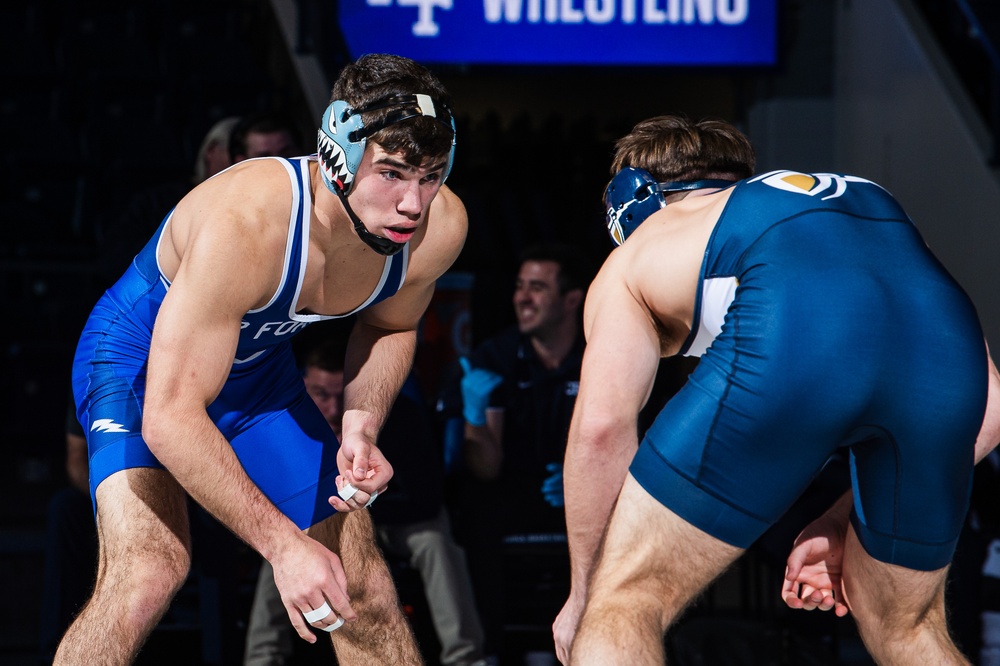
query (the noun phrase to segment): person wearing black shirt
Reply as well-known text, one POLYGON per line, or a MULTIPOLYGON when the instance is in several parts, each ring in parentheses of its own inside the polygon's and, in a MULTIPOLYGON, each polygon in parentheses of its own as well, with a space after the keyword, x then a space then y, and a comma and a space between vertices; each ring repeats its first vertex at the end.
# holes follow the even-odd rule
POLYGON ((464 423, 463 469, 456 512, 466 544, 489 647, 510 659, 528 658, 533 663, 555 662, 550 636, 545 635, 559 608, 559 595, 568 587, 569 573, 562 491, 562 461, 577 390, 585 342, 581 328, 581 309, 590 275, 585 254, 567 245, 540 245, 527 249, 521 256, 513 300, 517 324, 484 341, 469 358, 461 358, 463 373, 460 389, 464 423), (503 637, 528 629, 541 629, 533 641, 529 631, 524 641, 503 641, 503 637))

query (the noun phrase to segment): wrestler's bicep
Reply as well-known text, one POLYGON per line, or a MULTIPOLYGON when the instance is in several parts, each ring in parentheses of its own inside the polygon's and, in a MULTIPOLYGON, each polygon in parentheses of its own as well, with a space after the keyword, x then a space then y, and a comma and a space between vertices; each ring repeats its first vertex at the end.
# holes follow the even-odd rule
POLYGON ((221 389, 232 366, 243 315, 259 304, 272 288, 274 268, 248 245, 219 248, 223 244, 208 234, 190 247, 158 310, 151 341, 146 395, 147 407, 161 407, 167 402, 175 406, 204 407, 212 401, 221 389), (245 270, 248 265, 256 266, 254 271, 245 270))
POLYGON ((172 289, 165 297, 155 322, 149 355, 146 395, 146 412, 159 407, 167 401, 205 407, 218 395, 232 365, 239 334, 240 320, 214 313, 206 315, 190 303, 186 303, 180 289, 172 289))

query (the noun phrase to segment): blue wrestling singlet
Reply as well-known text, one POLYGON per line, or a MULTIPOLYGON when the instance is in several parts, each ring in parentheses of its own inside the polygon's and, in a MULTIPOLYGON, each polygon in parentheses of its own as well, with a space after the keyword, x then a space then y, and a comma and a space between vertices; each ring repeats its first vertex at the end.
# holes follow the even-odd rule
POLYGON ((702 357, 686 385, 664 408, 642 442, 629 471, 660 502, 698 528, 736 547, 748 547, 789 508, 839 447, 849 447, 854 497, 853 525, 866 551, 880 561, 926 571, 948 565, 967 512, 973 470, 974 444, 984 416, 987 392, 986 348, 973 304, 931 253, 900 205, 878 185, 857 177, 780 171, 738 182, 709 240, 702 268, 693 329, 681 352, 702 357))
MULTIPOLYGON (((278 289, 266 305, 244 315, 234 363, 223 389, 208 409, 209 415, 232 446, 248 475, 277 507, 302 529, 336 513, 326 500, 336 493, 338 441, 306 391, 288 340, 311 322, 338 317, 295 312, 306 269, 311 211, 310 158, 282 160, 292 184, 293 197, 282 277, 278 289)), ((163 467, 146 446, 141 434, 146 365, 154 321, 169 284, 158 268, 157 249, 171 212, 123 276, 98 302, 85 325, 74 359, 73 384, 78 416, 87 434, 90 462, 90 485, 92 500, 99 484, 113 473, 132 467, 163 467)), ((405 279, 409 247, 387 259, 378 286, 363 304, 343 318, 395 294, 405 279)))

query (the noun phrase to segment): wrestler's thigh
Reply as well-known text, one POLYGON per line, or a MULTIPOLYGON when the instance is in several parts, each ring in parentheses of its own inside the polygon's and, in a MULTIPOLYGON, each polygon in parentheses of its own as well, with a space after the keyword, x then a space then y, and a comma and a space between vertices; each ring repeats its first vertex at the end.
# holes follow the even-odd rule
POLYGON ((945 583, 948 567, 927 571, 915 570, 877 560, 867 553, 858 538, 853 525, 849 525, 845 546, 843 569, 843 581, 847 603, 861 628, 876 626, 883 631, 895 625, 911 626, 926 616, 931 609, 938 607, 943 611, 945 583))
POLYGON ((591 580, 589 596, 595 604, 605 599, 630 598, 633 603, 644 596, 655 604, 663 603, 664 624, 668 623, 693 598, 741 554, 743 550, 725 543, 688 523, 655 499, 638 484, 630 474, 626 479, 604 536, 599 561, 591 580))
POLYGON ((174 561, 179 567, 186 568, 190 555, 190 538, 186 495, 179 483, 165 470, 153 468, 131 468, 114 473, 104 480, 96 490, 96 510, 102 562, 109 556, 158 556, 174 561))

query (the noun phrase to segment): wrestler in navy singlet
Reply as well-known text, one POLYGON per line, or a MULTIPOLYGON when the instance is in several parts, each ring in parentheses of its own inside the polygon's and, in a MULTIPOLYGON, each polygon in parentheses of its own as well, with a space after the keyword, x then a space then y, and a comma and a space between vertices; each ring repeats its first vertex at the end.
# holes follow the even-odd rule
POLYGON ((916 228, 892 197, 876 184, 856 177, 781 171, 762 175, 737 183, 709 241, 703 263, 693 329, 681 352, 702 357, 685 387, 665 406, 643 441, 629 471, 642 486, 667 507, 698 528, 732 545, 746 548, 787 510, 838 447, 849 447, 855 501, 852 522, 866 551, 878 560, 926 571, 948 565, 966 514, 973 470, 974 444, 984 416, 987 392, 986 353, 977 313, 964 292, 927 249, 916 228))
MULTIPOLYGON (((297 313, 296 306, 306 269, 311 208, 310 160, 314 158, 280 159, 289 174, 293 196, 281 283, 266 306, 246 313, 243 318, 234 364, 222 391, 208 409, 209 415, 232 446, 248 475, 277 507, 302 529, 336 513, 326 500, 336 492, 338 441, 306 392, 288 340, 310 323, 335 316, 297 313)), ((154 321, 169 284, 158 268, 157 251, 161 235, 170 221, 171 212, 120 280, 101 297, 84 328, 74 361, 73 382, 78 416, 86 431, 89 451, 91 497, 100 483, 114 472, 133 467, 162 467, 142 440, 141 429, 146 367, 154 321)), ((387 259, 378 287, 360 307, 338 317, 345 317, 393 295, 404 283, 409 247, 387 259)))

